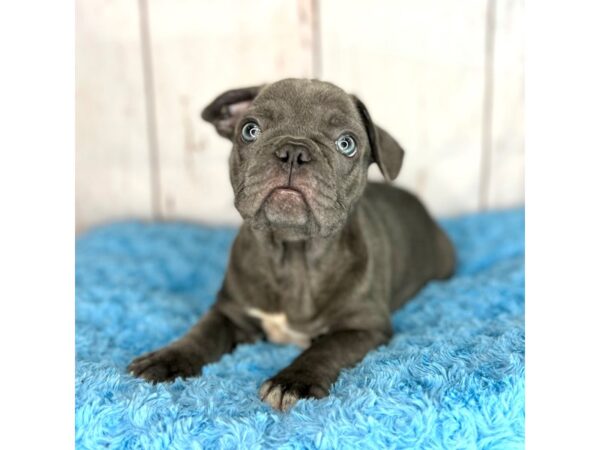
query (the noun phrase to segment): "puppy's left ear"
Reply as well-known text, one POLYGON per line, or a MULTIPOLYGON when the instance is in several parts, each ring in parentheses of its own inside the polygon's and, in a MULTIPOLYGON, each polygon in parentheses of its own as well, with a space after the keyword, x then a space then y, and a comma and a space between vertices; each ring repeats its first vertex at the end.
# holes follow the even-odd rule
POLYGON ((263 86, 257 86, 253 87, 241 88, 227 91, 218 96, 215 100, 205 107, 201 114, 202 119, 213 124, 218 134, 231 140, 233 137, 236 125, 242 114, 248 109, 263 86))
POLYGON ((361 100, 354 96, 352 96, 360 114, 367 132, 372 153, 372 157, 379 167, 387 182, 397 178, 401 168, 404 156, 404 150, 394 138, 383 129, 374 124, 366 107, 361 100))

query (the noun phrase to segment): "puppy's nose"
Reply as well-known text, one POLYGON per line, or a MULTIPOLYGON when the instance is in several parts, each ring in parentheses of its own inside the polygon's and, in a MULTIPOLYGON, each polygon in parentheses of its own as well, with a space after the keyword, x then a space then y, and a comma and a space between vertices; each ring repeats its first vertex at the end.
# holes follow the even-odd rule
POLYGON ((310 162, 312 158, 308 149, 303 146, 295 145, 287 145, 275 151, 275 155, 277 159, 284 163, 301 165, 310 162))

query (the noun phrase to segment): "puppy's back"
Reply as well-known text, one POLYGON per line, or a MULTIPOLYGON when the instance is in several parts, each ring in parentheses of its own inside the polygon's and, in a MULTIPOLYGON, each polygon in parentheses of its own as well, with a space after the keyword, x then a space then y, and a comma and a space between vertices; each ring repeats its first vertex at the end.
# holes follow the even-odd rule
POLYGON ((398 307, 411 297, 430 279, 445 279, 453 274, 455 266, 455 254, 453 246, 447 235, 436 223, 420 200, 413 194, 407 190, 383 183, 368 183, 362 200, 370 213, 370 220, 379 222, 384 228, 388 243, 392 250, 392 262, 394 273, 398 275, 393 306, 398 307))

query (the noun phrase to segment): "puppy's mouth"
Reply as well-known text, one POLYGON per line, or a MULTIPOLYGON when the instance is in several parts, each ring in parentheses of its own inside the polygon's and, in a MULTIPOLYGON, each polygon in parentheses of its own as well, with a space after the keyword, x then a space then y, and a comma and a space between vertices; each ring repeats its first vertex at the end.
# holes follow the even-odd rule
POLYGON ((294 198, 299 196, 305 202, 304 194, 301 190, 291 185, 283 186, 276 187, 269 193, 269 197, 274 195, 278 196, 282 196, 284 198, 294 198))
POLYGON ((266 218, 272 225, 281 226, 291 226, 295 227, 307 225, 309 217, 309 210, 307 202, 303 192, 292 186, 281 186, 273 189, 266 198, 264 205, 264 210, 266 218))

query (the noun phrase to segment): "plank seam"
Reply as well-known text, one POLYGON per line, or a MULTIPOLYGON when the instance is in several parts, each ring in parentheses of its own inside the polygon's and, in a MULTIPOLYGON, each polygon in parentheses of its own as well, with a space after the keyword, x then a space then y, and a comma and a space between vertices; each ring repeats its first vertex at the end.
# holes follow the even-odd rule
POLYGON ((320 4, 319 0, 311 0, 312 5, 311 6, 312 12, 311 16, 312 46, 312 74, 313 78, 320 79, 322 75, 322 50, 321 33, 320 10, 320 4))
POLYGON ((487 0, 485 36, 484 73, 484 80, 482 114, 482 128, 481 157, 479 191, 479 209, 485 210, 489 208, 489 195, 491 179, 492 130, 493 122, 494 71, 494 54, 496 26, 496 0, 487 0))
POLYGON ((139 0, 138 3, 140 19, 140 30, 142 61, 144 84, 147 133, 150 168, 150 179, 151 191, 152 211, 154 219, 161 219, 163 216, 161 204, 161 194, 159 147, 158 143, 156 105, 153 64, 151 46, 151 38, 147 0, 139 0))

